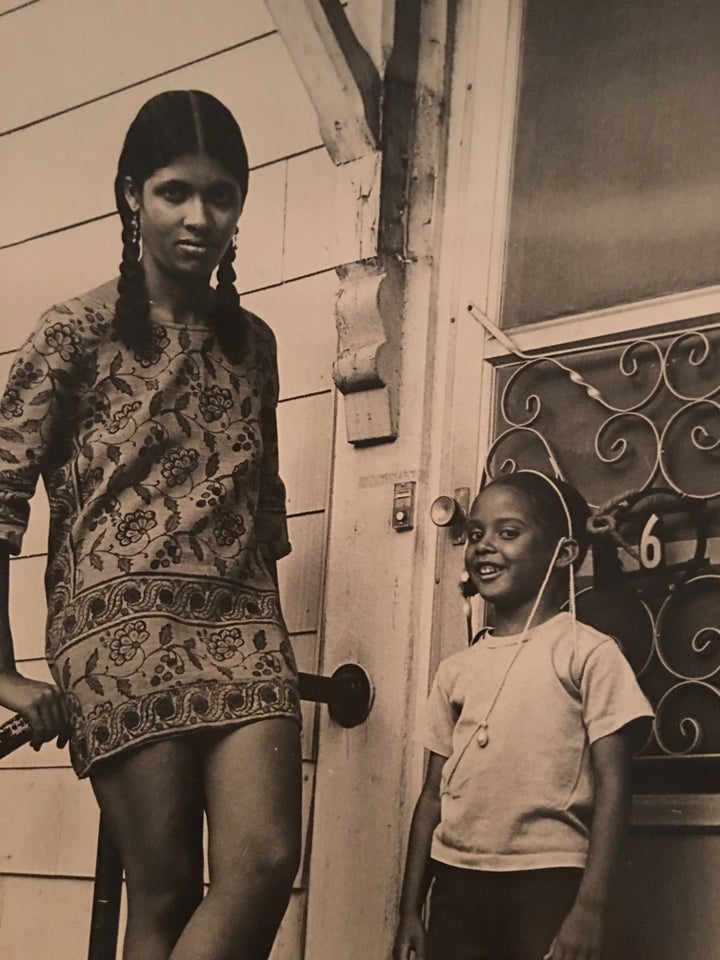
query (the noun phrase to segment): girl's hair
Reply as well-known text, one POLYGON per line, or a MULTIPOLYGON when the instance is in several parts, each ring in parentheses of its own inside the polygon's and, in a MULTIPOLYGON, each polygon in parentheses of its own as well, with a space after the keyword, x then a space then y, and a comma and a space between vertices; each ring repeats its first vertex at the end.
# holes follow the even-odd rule
POLYGON ((501 474, 491 481, 492 485, 508 487, 518 490, 526 496, 534 509, 537 521, 553 543, 563 537, 572 537, 578 544, 578 555, 573 564, 576 570, 581 566, 589 547, 590 537, 587 526, 591 511, 586 501, 577 490, 562 480, 554 478, 547 478, 535 471, 518 471, 511 473, 501 474), (558 491, 564 500, 571 522, 569 530, 567 515, 563 507, 558 491))
MULTIPOLYGON (((115 309, 114 327, 122 342, 141 355, 151 350, 152 333, 149 317, 150 304, 136 236, 136 221, 125 197, 126 178, 130 178, 138 191, 154 172, 184 155, 205 155, 220 162, 237 181, 243 198, 247 195, 249 168, 247 153, 241 131, 231 112, 216 98, 202 90, 166 91, 153 97, 143 105, 128 129, 120 156, 115 184, 116 205, 121 218, 123 250, 115 309)), ((214 323, 222 348, 229 353, 237 353, 242 341, 242 312, 234 283, 236 276, 233 268, 234 250, 231 244, 218 265, 216 289, 218 308, 214 323)))

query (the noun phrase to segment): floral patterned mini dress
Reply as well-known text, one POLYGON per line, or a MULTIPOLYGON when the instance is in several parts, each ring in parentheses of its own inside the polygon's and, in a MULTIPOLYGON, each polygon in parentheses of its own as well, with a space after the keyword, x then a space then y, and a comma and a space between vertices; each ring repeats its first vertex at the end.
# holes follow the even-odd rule
POLYGON ((278 382, 274 335, 263 321, 244 310, 243 359, 229 361, 209 327, 153 322, 151 350, 141 357, 120 343, 111 326, 117 286, 113 282, 49 310, 16 356, 0 406, 0 537, 18 554, 29 515, 28 502, 41 475, 51 504, 46 583, 48 609, 46 654, 54 679, 66 697, 72 720, 71 759, 78 776, 86 776, 93 762, 140 744, 194 730, 235 726, 262 717, 300 717, 296 668, 269 563, 289 553, 284 487, 279 477, 276 420, 278 382))

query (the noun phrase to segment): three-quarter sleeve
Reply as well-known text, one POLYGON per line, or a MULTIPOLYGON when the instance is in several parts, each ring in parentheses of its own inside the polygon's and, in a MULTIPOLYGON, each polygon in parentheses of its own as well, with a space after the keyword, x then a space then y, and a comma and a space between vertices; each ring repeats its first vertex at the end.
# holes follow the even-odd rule
POLYGON ((275 339, 268 327, 268 347, 270 354, 267 367, 267 376, 263 390, 261 424, 263 443, 259 497, 255 523, 257 540, 261 552, 266 559, 275 561, 291 553, 291 545, 288 537, 285 486, 279 475, 279 458, 277 420, 277 407, 279 392, 279 383, 275 339))
POLYGON ((59 387, 62 383, 66 365, 77 348, 79 339, 67 317, 56 308, 43 315, 36 329, 20 348, 16 354, 0 404, 0 538, 8 544, 12 554, 19 554, 29 518, 29 502, 33 495, 53 437, 53 424, 57 416, 59 387))

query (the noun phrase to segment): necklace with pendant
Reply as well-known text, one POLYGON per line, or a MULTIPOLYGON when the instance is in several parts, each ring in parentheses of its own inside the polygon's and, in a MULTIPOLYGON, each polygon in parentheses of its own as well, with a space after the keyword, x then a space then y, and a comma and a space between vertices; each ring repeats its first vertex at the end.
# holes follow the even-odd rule
POLYGON ((477 724, 475 738, 478 745, 482 748, 486 747, 489 741, 489 734, 488 730, 490 714, 494 708, 496 703, 505 684, 508 676, 529 634, 529 623, 523 631, 514 645, 514 652, 507 665, 492 699, 488 707, 482 720, 477 724))

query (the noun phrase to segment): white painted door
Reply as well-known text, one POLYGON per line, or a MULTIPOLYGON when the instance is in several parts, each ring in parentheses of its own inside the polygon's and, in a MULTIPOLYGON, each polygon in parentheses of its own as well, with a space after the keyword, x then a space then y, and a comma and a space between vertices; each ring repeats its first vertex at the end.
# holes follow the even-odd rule
MULTIPOLYGON (((695 867, 700 862, 707 878, 720 879, 718 770, 720 762, 720 699, 717 627, 720 617, 720 323, 720 240, 712 223, 720 213, 720 190, 709 147, 720 134, 716 112, 719 11, 715 4, 695 3, 692 27, 678 9, 656 4, 575 6, 556 2, 475 2, 461 4, 454 76, 443 291, 454 343, 448 380, 455 384, 447 408, 444 495, 467 487, 476 492, 484 476, 523 466, 563 475, 595 506, 630 491, 637 501, 623 532, 639 556, 625 555, 624 586, 633 585, 618 611, 589 592, 581 596, 581 614, 624 640, 624 649, 657 709, 655 732, 637 763, 638 790, 626 868, 618 883, 625 902, 615 921, 613 955, 626 960, 647 956, 701 960, 719 934, 711 893, 695 867), (680 834, 669 834, 671 793, 680 834), (651 930, 641 921, 659 903, 651 930)), ((457 592, 463 549, 440 529, 433 664, 466 641, 457 592)), ((581 587, 592 586, 592 568, 586 566, 581 587)))

